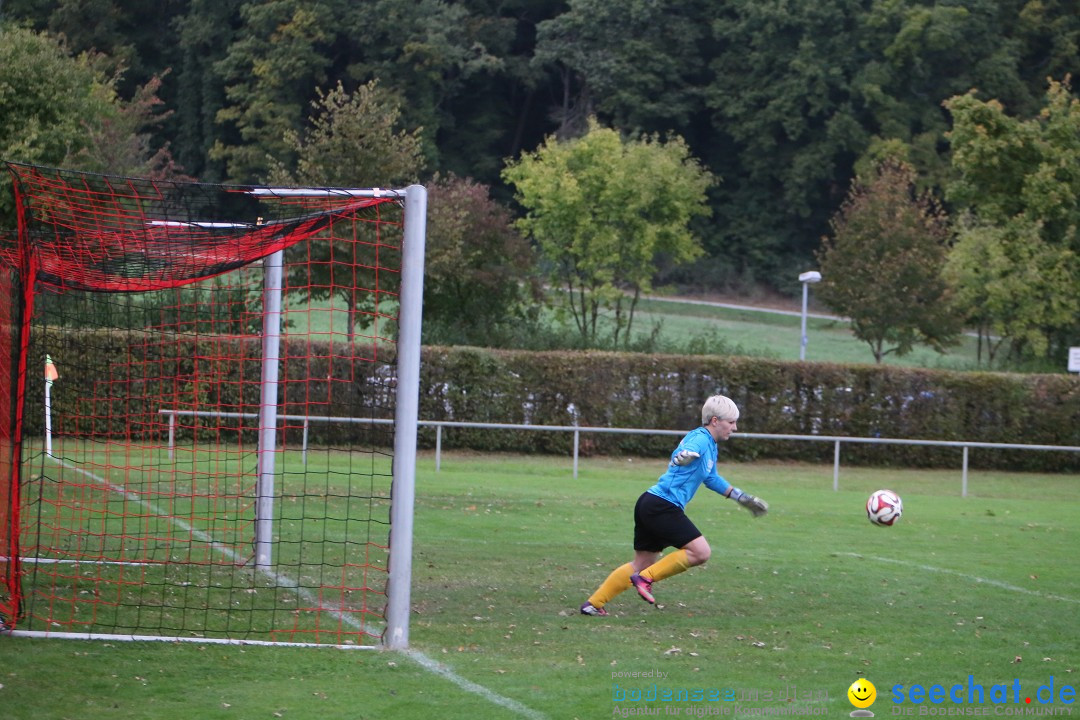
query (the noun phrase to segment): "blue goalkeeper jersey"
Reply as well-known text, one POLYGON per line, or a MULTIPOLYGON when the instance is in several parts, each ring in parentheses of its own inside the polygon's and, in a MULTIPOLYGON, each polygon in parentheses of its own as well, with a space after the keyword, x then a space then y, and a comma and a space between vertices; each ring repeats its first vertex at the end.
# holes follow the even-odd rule
POLYGON ((696 452, 701 456, 685 466, 679 466, 670 461, 667 470, 647 492, 664 499, 684 509, 703 483, 709 488, 722 495, 726 493, 731 486, 724 478, 718 475, 716 465, 718 453, 717 443, 707 429, 703 426, 690 431, 680 442, 678 446, 671 454, 672 459, 680 450, 690 450, 696 452))

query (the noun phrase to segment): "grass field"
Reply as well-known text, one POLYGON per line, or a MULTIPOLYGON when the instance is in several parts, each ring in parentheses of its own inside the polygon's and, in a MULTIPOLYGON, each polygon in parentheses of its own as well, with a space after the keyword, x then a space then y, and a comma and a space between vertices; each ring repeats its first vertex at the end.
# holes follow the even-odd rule
MULTIPOLYGON (((688 510, 715 548, 710 563, 655 585, 661 608, 649 607, 630 591, 611 602, 609 618, 581 617, 576 609, 614 566, 629 559, 632 503, 660 472, 663 460, 631 458, 584 459, 575 481, 567 458, 444 454, 439 474, 430 455, 421 458, 418 477, 410 652, 0 638, 0 716, 7 718, 152 719, 163 718, 596 718, 628 716, 630 709, 686 717, 785 710, 846 718, 853 709, 845 692, 860 676, 877 685, 876 716, 921 708, 909 702, 894 707, 892 687, 937 686, 983 687, 986 712, 1007 685, 1009 702, 996 710, 1072 709, 1060 702, 1063 689, 1077 685, 1080 654, 1075 634, 1080 612, 1080 517, 1080 477, 971 472, 968 498, 959 498, 959 471, 843 470, 840 492, 832 491, 832 466, 753 464, 721 467, 722 475, 771 502, 771 514, 758 520, 704 489, 688 510), (874 528, 861 510, 867 493, 888 486, 903 495, 906 515, 893 529, 874 528), (649 693, 655 683, 658 692, 714 692, 718 698, 667 702, 621 699, 649 693), (1053 682, 1056 703, 1041 706, 1038 691, 1053 682)), ((947 700, 921 709, 974 708, 947 700)))
MULTIPOLYGON (((801 318, 797 315, 761 310, 745 309, 685 300, 656 298, 640 300, 634 319, 631 345, 640 347, 644 342, 651 351, 746 355, 787 361, 800 359, 801 318)), ((810 313, 807 324, 808 342, 806 356, 807 361, 870 364, 874 362, 869 346, 852 334, 849 322, 810 313)), ((985 361, 980 365, 975 337, 963 334, 956 345, 943 354, 924 346, 917 346, 906 356, 886 355, 882 362, 887 365, 956 370, 987 370, 985 361)), ((286 313, 292 328, 286 331, 301 334, 310 330, 317 333, 341 335, 347 326, 347 314, 339 302, 314 303, 314 311, 286 313)), ((578 332, 571 321, 561 326, 552 310, 544 315, 553 335, 569 340, 575 340, 578 332)), ((609 317, 601 316, 600 338, 610 338, 612 325, 609 317)), ((1055 371, 1041 366, 1038 371, 1055 371)), ((360 332, 372 334, 371 327, 360 332)))
POLYGON ((61 438, 55 445, 56 459, 48 457, 34 442, 26 445, 28 473, 22 486, 22 512, 29 517, 20 545, 35 561, 24 563, 22 630, 244 638, 248 640, 332 644, 379 644, 385 595, 391 464, 386 453, 356 447, 351 453, 312 448, 304 463, 300 452, 288 451, 276 456, 272 532, 264 538, 273 566, 254 571, 257 459, 254 446, 180 443, 171 455, 165 447, 61 438))

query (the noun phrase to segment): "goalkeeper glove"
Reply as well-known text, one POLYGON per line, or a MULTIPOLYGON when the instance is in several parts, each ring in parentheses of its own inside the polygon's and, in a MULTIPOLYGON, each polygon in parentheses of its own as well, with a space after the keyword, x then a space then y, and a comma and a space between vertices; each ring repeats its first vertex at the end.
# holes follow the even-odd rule
POLYGON ((759 517, 765 515, 768 510, 768 504, 763 500, 749 493, 745 493, 737 488, 732 487, 728 497, 737 502, 752 513, 754 517, 759 517))
POLYGON ((689 464, 701 456, 698 452, 683 449, 676 453, 670 462, 677 466, 684 466, 689 464))

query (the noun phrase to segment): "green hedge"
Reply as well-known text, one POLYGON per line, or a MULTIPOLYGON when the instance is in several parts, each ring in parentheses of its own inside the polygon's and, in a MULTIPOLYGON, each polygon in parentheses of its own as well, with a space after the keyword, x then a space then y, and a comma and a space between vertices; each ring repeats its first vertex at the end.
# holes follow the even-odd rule
MULTIPOLYGON (((421 417, 425 419, 568 425, 575 420, 568 409, 573 404, 581 426, 688 429, 700 423, 700 406, 706 397, 717 392, 730 396, 741 408, 739 431, 749 433, 880 437, 1080 446, 1080 381, 1071 376, 928 371, 881 366, 790 363, 742 357, 667 356, 596 352, 517 352, 454 348, 426 348, 423 358, 421 417)), ((566 453, 571 449, 570 433, 444 430, 444 446, 486 450, 566 453)), ((958 466, 962 451, 958 448, 847 444, 842 449, 845 462, 903 466, 958 466)), ((977 449, 970 453, 971 466, 1054 471, 1080 469, 1080 453, 977 449)), ((833 443, 796 441, 736 440, 725 449, 738 459, 767 458, 831 462, 833 443)), ((671 436, 594 434, 582 436, 583 453, 661 455, 671 451, 671 436)))
MULTIPOLYGON (((28 358, 30 368, 42 368, 47 347, 61 373, 51 392, 54 422, 58 433, 99 440, 128 437, 142 443, 164 443, 167 432, 167 417, 159 414, 159 409, 257 414, 260 406, 261 342, 259 337, 213 336, 172 336, 140 331, 46 329, 34 335, 28 358)), ((344 345, 282 340, 279 376, 279 414, 379 418, 393 417, 393 354, 363 347, 354 360, 346 355, 344 345)), ((258 424, 255 418, 233 418, 222 423, 219 419, 180 416, 177 421, 177 442, 227 442, 255 446, 258 424)), ((336 423, 311 423, 309 442, 333 446, 391 445, 392 427, 336 423)), ((32 400, 25 413, 24 432, 33 437, 43 433, 42 405, 32 400)), ((27 389, 29 398, 43 397, 43 373, 31 371, 27 389)), ((302 436, 302 420, 287 420, 285 441, 299 443, 302 436)))
MULTIPOLYGON (((718 392, 732 397, 741 408, 740 432, 928 439, 1080 446, 1080 380, 1072 376, 929 371, 881 366, 793 363, 742 357, 651 355, 603 352, 532 352, 426 347, 421 356, 420 419, 543 425, 571 425, 684 430, 698 425, 702 400, 718 392)), ((142 440, 160 439, 162 423, 158 408, 216 408, 233 412, 256 412, 258 405, 259 339, 187 338, 178 358, 175 343, 160 344, 160 335, 136 332, 48 330, 35 336, 28 367, 41 367, 46 347, 57 361, 62 377, 52 390, 56 415, 77 410, 85 419, 78 428, 59 422, 65 430, 98 437, 129 435, 142 440), (138 419, 134 429, 123 421, 131 415, 138 419), (169 378, 145 380, 146 373, 169 378)), ((365 351, 370 357, 355 361, 323 345, 308 341, 282 344, 283 413, 390 418, 394 388, 392 351, 365 351)), ((491 451, 570 454, 572 433, 443 428, 443 447, 491 451)), ((961 449, 849 444, 842 449, 845 463, 958 467, 961 449)), ((1080 453, 974 449, 971 466, 1032 470, 1071 471, 1080 469, 1080 453)), ((736 439, 725 448, 736 459, 764 458, 826 462, 832 460, 833 443, 736 439)), ((583 433, 581 453, 662 456, 672 449, 672 436, 583 433)), ((353 425, 312 423, 308 441, 329 446, 388 442, 387 429, 353 425)), ((184 420, 180 439, 196 439, 209 422, 184 420)), ((26 414, 26 433, 40 434, 42 417, 30 407, 26 414)), ((41 373, 31 373, 29 398, 41 398, 41 373)), ((435 429, 421 428, 421 447, 434 447, 435 429)), ((234 435, 252 437, 254 423, 237 423, 234 435)), ((299 442, 299 423, 293 422, 286 441, 299 442)))

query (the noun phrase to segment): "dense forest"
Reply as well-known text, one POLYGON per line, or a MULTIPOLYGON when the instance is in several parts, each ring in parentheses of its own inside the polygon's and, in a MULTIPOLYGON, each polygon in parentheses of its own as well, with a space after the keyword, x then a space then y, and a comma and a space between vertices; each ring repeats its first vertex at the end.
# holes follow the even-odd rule
MULTIPOLYGON (((505 167, 551 138, 578 138, 595 122, 631 138, 677 138, 716 180, 707 189, 707 210, 688 220, 704 254, 693 262, 660 264, 658 282, 737 290, 760 284, 794 293, 798 268, 812 267, 824 237, 837 233, 837 215, 851 205, 852 182, 882 159, 901 158, 914 173, 903 177, 955 218, 966 217, 970 262, 954 264, 955 278, 985 262, 988 223, 999 229, 1019 214, 1031 220, 1013 236, 1042 232, 1051 225, 1047 214, 1034 218, 1030 208, 977 207, 990 194, 1005 199, 1020 186, 991 188, 968 180, 1009 169, 1008 164, 979 163, 979 130, 991 115, 1005 136, 1025 137, 1023 121, 1045 117, 1056 89, 1072 102, 1069 74, 1080 66, 1080 2, 1074 0, 367 0, 4 0, 0 10, 5 25, 60 39, 67 51, 109 79, 107 87, 126 103, 111 134, 143 138, 151 171, 172 172, 205 181, 248 182, 306 178, 301 155, 320 110, 364 90, 385 92, 396 128, 415 141, 414 180, 460 177, 489 188, 493 199, 520 214, 505 167), (968 165, 955 160, 959 116, 968 117, 968 165)), ((1078 251, 1075 198, 1059 195, 1054 243, 1062 252, 1034 261, 1053 264, 1078 251)), ((1027 350, 1060 352, 1075 324, 1040 316, 1042 341, 1019 341, 1027 350)), ((19 143, 0 143, 8 159, 59 163, 56 153, 18 153, 19 143)), ((1016 170, 1033 153, 1007 143, 999 146, 1016 170)), ((358 185, 386 184, 386 177, 360 176, 332 179, 358 185)), ((970 311, 990 301, 969 296, 969 322, 981 322, 970 311)), ((1034 142, 1060 142, 1071 151, 1079 141, 1061 137, 1034 142)), ((0 104, 17 103, 7 88, 0 104)), ((1060 112, 1078 114, 1067 101, 1060 112)))

